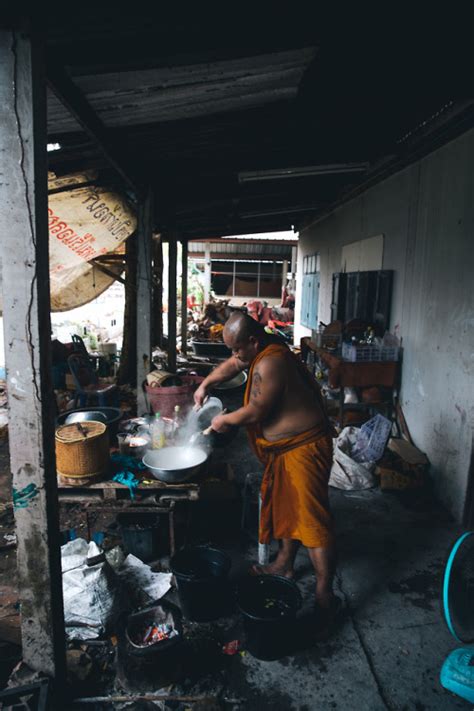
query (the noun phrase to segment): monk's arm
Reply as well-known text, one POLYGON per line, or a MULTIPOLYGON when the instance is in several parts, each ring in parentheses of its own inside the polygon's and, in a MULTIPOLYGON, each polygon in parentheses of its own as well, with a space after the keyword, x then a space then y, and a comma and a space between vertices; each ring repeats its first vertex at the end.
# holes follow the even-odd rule
POLYGON ((214 386, 232 378, 244 369, 244 364, 242 363, 233 356, 232 356, 214 369, 204 380, 194 394, 194 400, 197 406, 201 406, 210 389, 214 386))
POLYGON ((239 426, 260 423, 265 421, 277 405, 284 391, 286 381, 285 362, 278 358, 263 358, 254 369, 252 379, 250 397, 247 405, 229 414, 220 416, 216 420, 216 426, 229 425, 239 426))

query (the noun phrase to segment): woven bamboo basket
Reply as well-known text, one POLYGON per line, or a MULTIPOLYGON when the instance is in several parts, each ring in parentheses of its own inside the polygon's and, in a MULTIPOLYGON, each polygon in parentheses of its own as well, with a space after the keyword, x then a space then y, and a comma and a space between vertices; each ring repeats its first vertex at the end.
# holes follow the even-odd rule
POLYGON ((109 465, 109 445, 107 428, 104 423, 96 421, 86 421, 79 423, 73 423, 62 425, 57 429, 55 438, 56 444, 56 463, 57 473, 61 484, 75 486, 84 485, 100 478, 107 472, 109 465))

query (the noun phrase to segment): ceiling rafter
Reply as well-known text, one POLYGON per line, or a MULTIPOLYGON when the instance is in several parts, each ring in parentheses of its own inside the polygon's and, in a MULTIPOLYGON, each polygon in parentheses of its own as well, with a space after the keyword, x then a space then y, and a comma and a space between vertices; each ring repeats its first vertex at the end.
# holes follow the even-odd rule
POLYGON ((80 90, 71 79, 63 67, 59 66, 49 58, 47 64, 47 82, 49 87, 58 99, 76 120, 87 134, 97 146, 110 166, 117 172, 130 190, 134 193, 137 198, 142 194, 142 189, 136 179, 132 177, 129 170, 120 156, 117 148, 111 140, 107 129, 104 125, 80 90))

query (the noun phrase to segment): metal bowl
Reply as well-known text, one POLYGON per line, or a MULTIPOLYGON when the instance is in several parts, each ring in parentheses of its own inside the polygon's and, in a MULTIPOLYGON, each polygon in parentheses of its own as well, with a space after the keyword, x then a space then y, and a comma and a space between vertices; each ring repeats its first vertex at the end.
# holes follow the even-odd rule
POLYGON ((75 422, 90 421, 90 420, 103 422, 106 424, 112 438, 117 434, 119 422, 122 416, 121 409, 114 407, 91 407, 89 406, 64 412, 59 415, 56 420, 56 425, 58 426, 75 422))
POLYGON ((99 411, 94 411, 90 411, 80 412, 74 412, 66 417, 65 424, 69 424, 78 422, 89 421, 98 421, 107 424, 107 418, 105 414, 99 411))
POLYGON ((205 450, 199 447, 181 446, 173 446, 155 450, 149 450, 142 459, 143 463, 156 478, 167 483, 177 483, 186 481, 197 475, 203 465, 207 460, 209 455, 205 450))
POLYGON ((246 371, 242 371, 229 380, 223 382, 217 385, 215 385, 213 389, 218 390, 227 390, 236 389, 243 386, 246 382, 248 377, 246 371))

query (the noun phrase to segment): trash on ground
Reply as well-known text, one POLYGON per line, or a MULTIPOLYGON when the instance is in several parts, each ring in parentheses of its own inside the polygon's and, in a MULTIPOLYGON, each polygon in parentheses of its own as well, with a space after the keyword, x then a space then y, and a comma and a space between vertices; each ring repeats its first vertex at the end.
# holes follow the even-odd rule
POLYGON ((155 625, 157 624, 146 626, 136 631, 133 640, 137 646, 148 646, 170 639, 178 634, 177 630, 170 624, 162 624, 155 625))
POLYGON ((236 654, 240 651, 241 645, 241 641, 237 639, 226 643, 222 647, 222 651, 224 655, 232 656, 236 654))
POLYGON ((376 485, 376 480, 373 473, 376 461, 357 462, 352 458, 353 450, 358 440, 360 431, 357 427, 345 427, 340 434, 334 441, 334 449, 333 462, 329 481, 329 485, 339 489, 345 490, 368 489, 376 485))
POLYGON ((63 586, 64 611, 66 634, 69 639, 77 639, 81 640, 94 639, 104 633, 107 624, 111 622, 115 612, 116 579, 112 569, 104 558, 102 551, 95 542, 87 543, 84 539, 78 538, 67 543, 61 547, 62 576, 63 586))
POLYGON ((130 553, 126 558, 123 565, 118 572, 120 581, 135 592, 139 590, 152 600, 157 600, 164 596, 171 588, 172 573, 153 572, 150 566, 144 563, 138 558, 130 553))

